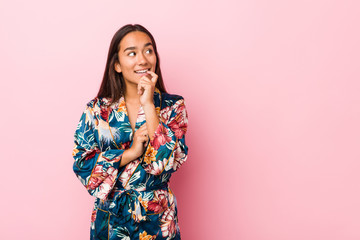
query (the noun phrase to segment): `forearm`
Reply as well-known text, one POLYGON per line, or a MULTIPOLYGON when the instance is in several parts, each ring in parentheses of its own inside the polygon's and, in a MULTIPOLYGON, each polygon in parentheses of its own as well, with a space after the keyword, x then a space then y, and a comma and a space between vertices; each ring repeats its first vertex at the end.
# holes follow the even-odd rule
POLYGON ((120 168, 121 167, 138 158, 140 156, 137 156, 135 152, 130 148, 131 149, 128 149, 123 152, 120 164, 120 168))
POLYGON ((157 115, 155 107, 153 103, 145 105, 143 107, 145 114, 146 121, 148 133, 150 140, 153 140, 156 128, 157 128, 160 122, 160 121, 157 115))

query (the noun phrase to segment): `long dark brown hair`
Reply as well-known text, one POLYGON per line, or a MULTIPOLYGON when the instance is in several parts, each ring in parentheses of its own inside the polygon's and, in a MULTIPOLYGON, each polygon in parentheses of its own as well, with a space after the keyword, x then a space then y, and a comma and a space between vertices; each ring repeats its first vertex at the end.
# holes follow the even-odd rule
POLYGON ((129 33, 135 31, 140 31, 145 33, 148 35, 152 42, 157 61, 155 69, 155 72, 158 76, 156 87, 162 92, 168 93, 167 92, 164 85, 162 76, 160 68, 160 59, 157 50, 156 43, 151 33, 144 27, 138 24, 127 24, 119 29, 114 35, 110 44, 106 65, 102 82, 99 91, 97 95, 98 98, 102 97, 111 98, 109 102, 110 104, 117 101, 124 95, 125 91, 125 84, 122 73, 116 72, 114 68, 114 64, 119 61, 118 53, 120 46, 120 41, 129 33))

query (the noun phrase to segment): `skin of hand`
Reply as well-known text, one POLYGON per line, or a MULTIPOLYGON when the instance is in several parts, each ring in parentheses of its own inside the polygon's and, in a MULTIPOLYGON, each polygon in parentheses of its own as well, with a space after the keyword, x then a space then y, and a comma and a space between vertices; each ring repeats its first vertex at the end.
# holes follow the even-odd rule
MULTIPOLYGON (((128 157, 123 157, 123 160, 120 166, 122 166, 136 159, 142 155, 145 150, 146 144, 150 138, 148 133, 147 124, 143 124, 134 134, 132 147, 125 152, 129 153, 128 157)), ((156 83, 158 78, 158 75, 151 71, 147 71, 148 75, 146 75, 141 77, 137 87, 138 93, 140 95, 140 101, 141 105, 145 107, 145 106, 154 105, 153 101, 153 97, 156 83), (152 76, 150 80, 148 76, 149 75, 152 76)))
POLYGON ((149 138, 146 124, 143 124, 134 134, 132 147, 130 148, 133 152, 137 158, 141 156, 145 150, 146 144, 149 138))
POLYGON ((148 75, 142 76, 139 81, 137 89, 138 89, 138 94, 141 95, 140 98, 140 102, 142 106, 148 105, 149 104, 153 104, 153 97, 156 84, 158 77, 159 76, 155 73, 151 71, 147 71, 148 75), (150 78, 148 77, 150 74, 150 78))

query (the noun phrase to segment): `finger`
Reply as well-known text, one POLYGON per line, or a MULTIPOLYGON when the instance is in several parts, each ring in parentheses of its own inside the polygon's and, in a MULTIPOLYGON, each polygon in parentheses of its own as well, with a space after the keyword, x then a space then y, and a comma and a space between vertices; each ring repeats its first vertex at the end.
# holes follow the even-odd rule
POLYGON ((147 83, 152 84, 151 77, 150 75, 150 77, 146 76, 142 76, 140 79, 139 84, 142 84, 147 83))
POLYGON ((151 81, 154 83, 156 83, 158 78, 158 75, 155 73, 151 71, 147 71, 147 73, 148 73, 152 76, 151 81))
POLYGON ((158 75, 152 71, 148 70, 147 73, 148 74, 152 76, 153 77, 157 77, 158 75))
POLYGON ((142 136, 140 139, 141 142, 144 143, 147 141, 147 137, 142 136))
POLYGON ((138 89, 139 88, 147 89, 152 87, 153 86, 154 86, 153 82, 150 81, 152 80, 146 79, 141 79, 141 80, 138 85, 138 89))
POLYGON ((137 132, 137 133, 139 136, 148 135, 148 131, 146 127, 142 128, 139 128, 137 132))
POLYGON ((144 129, 138 129, 135 134, 136 134, 137 137, 141 137, 145 135, 149 136, 148 135, 148 132, 146 128, 142 128, 144 129))
POLYGON ((140 79, 140 80, 137 87, 138 93, 139 94, 144 94, 142 93, 146 90, 148 85, 151 85, 151 81, 149 80, 144 76, 140 79))
POLYGON ((149 84, 142 82, 144 83, 138 84, 138 88, 137 92, 140 96, 141 95, 147 90, 152 89, 152 83, 147 83, 149 84))
POLYGON ((152 83, 151 78, 153 77, 150 75, 144 75, 146 76, 142 76, 140 80, 141 80, 145 82, 152 83))
POLYGON ((141 125, 141 127, 139 129, 147 128, 147 126, 148 125, 145 124, 141 125))
POLYGON ((148 137, 148 133, 147 129, 144 129, 138 133, 140 137, 141 136, 147 135, 148 137))
POLYGON ((142 84, 141 79, 137 87, 137 93, 141 95, 143 93, 142 90, 142 84))

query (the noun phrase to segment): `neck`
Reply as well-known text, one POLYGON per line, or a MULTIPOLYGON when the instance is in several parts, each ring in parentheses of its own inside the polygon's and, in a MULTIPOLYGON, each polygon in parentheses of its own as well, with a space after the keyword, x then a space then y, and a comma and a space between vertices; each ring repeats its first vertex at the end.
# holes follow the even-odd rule
POLYGON ((127 102, 129 103, 133 103, 135 104, 140 103, 140 95, 137 94, 137 85, 133 84, 126 84, 124 97, 127 102))

